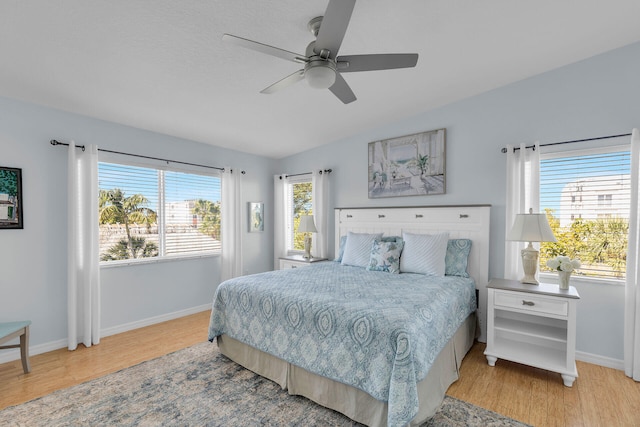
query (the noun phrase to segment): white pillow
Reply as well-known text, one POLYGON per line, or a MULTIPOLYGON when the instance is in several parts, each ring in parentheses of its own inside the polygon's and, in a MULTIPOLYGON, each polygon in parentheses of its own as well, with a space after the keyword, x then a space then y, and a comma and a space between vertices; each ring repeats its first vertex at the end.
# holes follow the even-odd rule
POLYGON ((445 275, 445 262, 449 233, 441 233, 433 235, 405 233, 403 231, 404 248, 401 256, 400 265, 400 269, 401 273, 416 273, 432 275, 441 277, 445 275))
POLYGON ((382 236, 382 233, 374 234, 365 234, 348 232, 341 264, 361 267, 365 267, 369 264, 372 245, 375 240, 380 240, 382 236))

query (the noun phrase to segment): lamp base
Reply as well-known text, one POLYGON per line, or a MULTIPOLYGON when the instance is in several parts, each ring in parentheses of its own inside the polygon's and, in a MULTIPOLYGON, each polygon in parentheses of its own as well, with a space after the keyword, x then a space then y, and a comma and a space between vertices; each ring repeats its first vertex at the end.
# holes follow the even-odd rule
POLYGON ((310 259, 312 258, 311 251, 312 238, 310 235, 306 235, 304 241, 305 253, 302 257, 306 259, 310 259))
POLYGON ((536 280, 535 276, 537 272, 538 264, 539 252, 533 247, 531 242, 529 242, 529 245, 521 251, 523 269, 524 273, 524 277, 520 281, 522 283, 538 285, 540 283, 536 280))

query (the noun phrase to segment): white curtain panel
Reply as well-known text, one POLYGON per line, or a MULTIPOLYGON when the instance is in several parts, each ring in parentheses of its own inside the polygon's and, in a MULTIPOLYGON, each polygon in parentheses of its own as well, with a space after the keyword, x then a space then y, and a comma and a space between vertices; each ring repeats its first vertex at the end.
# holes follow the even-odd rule
POLYGON ((77 151, 75 143, 71 141, 68 148, 68 243, 67 288, 68 310, 68 350, 75 350, 80 341, 87 347, 100 342, 100 286, 99 253, 98 194, 98 150, 96 145, 87 145, 84 151, 77 151))
POLYGON ((314 220, 317 231, 315 237, 312 241, 312 256, 320 258, 328 258, 328 214, 329 174, 321 170, 317 170, 312 173, 312 188, 313 212, 314 220))
POLYGON ((285 256, 287 252, 287 201, 287 193, 288 179, 285 174, 274 176, 274 265, 273 269, 277 269, 279 265, 279 258, 285 256))
POLYGON ((242 275, 243 264, 242 255, 242 217, 241 200, 242 174, 241 172, 225 166, 222 177, 221 235, 222 245, 221 268, 221 282, 242 275))
POLYGON ((624 356, 625 374, 636 381, 640 381, 640 274, 637 270, 640 266, 640 214, 639 210, 640 194, 640 130, 636 128, 632 130, 631 147, 631 186, 629 228, 626 273, 625 306, 624 345, 624 356))
MULTIPOLYGON (((534 213, 539 213, 540 151, 539 143, 535 142, 534 149, 527 149, 524 144, 520 144, 519 150, 514 151, 514 146, 507 145, 506 174, 506 189, 505 236, 509 233, 517 214, 527 213, 531 207, 534 213)), ((520 253, 527 243, 521 242, 505 241, 505 265, 504 278, 508 279, 517 280, 523 276, 522 262, 520 253)))

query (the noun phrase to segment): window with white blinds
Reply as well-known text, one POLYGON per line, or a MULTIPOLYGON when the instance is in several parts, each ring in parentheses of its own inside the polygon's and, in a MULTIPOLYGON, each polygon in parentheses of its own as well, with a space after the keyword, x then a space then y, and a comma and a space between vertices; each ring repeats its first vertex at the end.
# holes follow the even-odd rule
POLYGON ((301 177, 289 178, 290 183, 288 185, 286 201, 287 206, 286 210, 287 220, 287 250, 290 252, 304 251, 304 233, 298 233, 297 231, 301 215, 312 215, 312 183, 309 175, 301 177))
POLYGON ((208 175, 119 164, 99 162, 99 200, 100 256, 101 262, 151 258, 216 254, 221 251, 220 231, 221 183, 220 177, 214 174, 208 175))
POLYGON ((628 226, 630 207, 630 153, 628 147, 614 147, 605 149, 549 155, 541 155, 540 176, 540 206, 542 211, 546 212, 551 226, 558 241, 554 243, 541 243, 540 264, 541 271, 549 271, 545 261, 559 255, 563 255, 580 259, 583 266, 575 273, 585 276, 620 280, 625 278, 628 226))

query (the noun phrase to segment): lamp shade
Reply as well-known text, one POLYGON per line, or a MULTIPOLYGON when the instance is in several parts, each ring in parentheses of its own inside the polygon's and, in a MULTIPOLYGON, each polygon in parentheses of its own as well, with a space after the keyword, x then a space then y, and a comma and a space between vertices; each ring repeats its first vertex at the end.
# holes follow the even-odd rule
POLYGON ((531 208, 529 214, 517 214, 514 224, 507 237, 507 240, 513 241, 536 242, 556 242, 556 239, 549 225, 546 214, 533 214, 531 208))
POLYGON ((305 232, 310 232, 314 233, 318 231, 317 230, 315 226, 314 220, 312 215, 302 215, 300 218, 300 223, 299 223, 297 231, 300 232, 307 233, 305 232))

